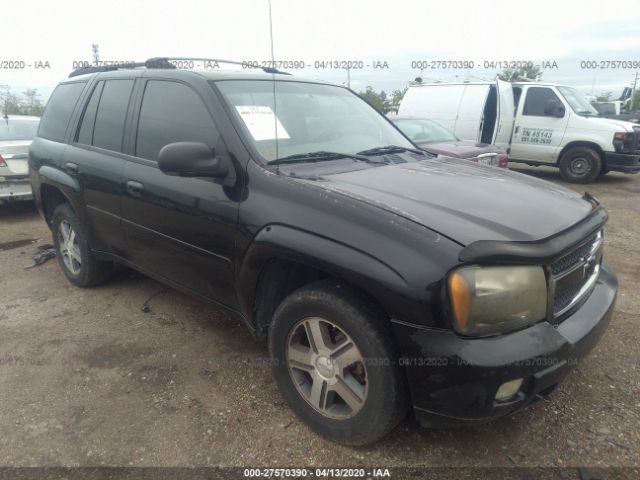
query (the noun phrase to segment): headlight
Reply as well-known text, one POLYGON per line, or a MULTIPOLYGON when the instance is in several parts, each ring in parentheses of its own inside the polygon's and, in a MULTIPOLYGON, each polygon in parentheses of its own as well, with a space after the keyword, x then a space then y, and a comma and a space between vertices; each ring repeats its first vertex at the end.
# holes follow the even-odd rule
POLYGON ((633 133, 631 132, 617 132, 615 133, 614 134, 614 140, 632 140, 633 138, 633 133))
POLYGON ((460 268, 452 273, 449 278, 449 292, 453 313, 454 327, 457 332, 464 335, 489 335, 518 329, 541 320, 546 316, 547 302, 547 286, 544 272, 541 266, 505 266, 485 267, 474 266, 460 268))
POLYGON ((616 132, 614 134, 613 145, 616 152, 630 152, 633 150, 634 136, 634 132, 616 132))

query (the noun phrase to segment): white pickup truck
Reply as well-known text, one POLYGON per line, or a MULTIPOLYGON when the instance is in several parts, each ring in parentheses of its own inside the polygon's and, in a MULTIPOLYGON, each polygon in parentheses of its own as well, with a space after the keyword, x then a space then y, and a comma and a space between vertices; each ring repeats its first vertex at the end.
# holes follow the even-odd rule
POLYGON ((628 173, 640 172, 640 126, 629 122, 598 117, 597 112, 578 91, 570 87, 549 83, 531 82, 513 83, 496 80, 495 82, 433 83, 412 82, 399 106, 398 115, 429 118, 438 122, 462 139, 494 144, 508 150, 510 161, 536 165, 550 165, 559 167, 562 177, 568 182, 589 183, 599 176, 613 170, 628 173))

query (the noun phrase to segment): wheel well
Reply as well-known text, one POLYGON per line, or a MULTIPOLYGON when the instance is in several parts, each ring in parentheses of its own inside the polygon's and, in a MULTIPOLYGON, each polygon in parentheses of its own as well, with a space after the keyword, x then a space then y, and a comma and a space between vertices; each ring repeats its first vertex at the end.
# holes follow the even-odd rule
POLYGON ((558 156, 557 163, 558 167, 561 158, 567 151, 573 148, 578 147, 586 147, 594 149, 598 154, 601 160, 602 168, 605 169, 606 167, 606 161, 604 153, 601 147, 597 144, 592 142, 582 141, 575 141, 568 144, 563 148, 558 156))
POLYGON ((323 270, 291 260, 277 258, 270 260, 263 268, 259 276, 254 301, 254 317, 255 333, 258 338, 265 338, 273 315, 280 304, 290 293, 300 288, 320 280, 329 279, 337 280, 355 289, 375 307, 384 312, 384 310, 375 299, 361 289, 323 270))
POLYGON ((41 186, 41 196, 42 206, 46 222, 50 227, 54 210, 60 205, 69 201, 60 190, 55 187, 46 184, 41 186))

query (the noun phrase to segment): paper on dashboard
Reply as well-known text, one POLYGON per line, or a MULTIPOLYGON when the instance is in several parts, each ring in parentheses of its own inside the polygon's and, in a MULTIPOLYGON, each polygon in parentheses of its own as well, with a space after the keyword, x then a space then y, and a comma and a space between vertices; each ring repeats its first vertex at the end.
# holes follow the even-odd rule
POLYGON ((289 135, 273 111, 270 106, 236 106, 237 110, 255 141, 281 139, 290 139, 289 135))

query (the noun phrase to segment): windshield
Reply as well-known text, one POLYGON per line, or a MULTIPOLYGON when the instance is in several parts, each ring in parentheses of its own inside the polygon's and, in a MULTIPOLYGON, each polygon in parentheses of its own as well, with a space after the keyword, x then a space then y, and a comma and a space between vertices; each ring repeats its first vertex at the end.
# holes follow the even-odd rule
POLYGON ((215 83, 231 107, 238 122, 263 158, 268 162, 295 155, 313 152, 336 152, 354 155, 362 151, 382 146, 393 145, 410 149, 415 148, 408 140, 362 99, 345 88, 320 84, 284 81, 244 80, 224 80, 215 83))
POLYGON ((598 115, 597 111, 586 99, 583 94, 582 94, 575 89, 571 87, 559 86, 558 89, 564 97, 571 107, 577 114, 598 115))
POLYGON ((38 128, 39 120, 13 119, 10 116, 9 119, 0 117, 0 141, 25 140, 32 140, 35 136, 38 128))
POLYGON ((428 143, 451 142, 458 141, 458 138, 452 133, 434 121, 426 119, 399 119, 394 121, 398 128, 415 143, 428 143))

